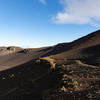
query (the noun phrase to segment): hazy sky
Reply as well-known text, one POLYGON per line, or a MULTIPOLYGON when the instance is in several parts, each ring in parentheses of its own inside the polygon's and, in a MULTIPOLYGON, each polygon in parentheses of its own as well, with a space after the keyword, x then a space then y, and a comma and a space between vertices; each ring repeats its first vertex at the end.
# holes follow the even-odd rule
POLYGON ((12 45, 24 47, 38 47, 52 45, 63 42, 67 42, 72 41, 93 31, 100 29, 100 0, 0 0, 0 46, 7 46, 12 45))

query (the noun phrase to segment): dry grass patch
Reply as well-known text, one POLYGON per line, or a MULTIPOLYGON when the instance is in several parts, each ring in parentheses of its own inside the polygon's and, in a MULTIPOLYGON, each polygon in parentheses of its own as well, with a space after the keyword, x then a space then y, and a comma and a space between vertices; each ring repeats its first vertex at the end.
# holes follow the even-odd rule
POLYGON ((51 66, 51 68, 55 68, 56 65, 55 60, 49 57, 42 57, 44 58, 39 58, 36 62, 37 64, 38 62, 38 64, 42 62, 46 62, 50 64, 51 66))

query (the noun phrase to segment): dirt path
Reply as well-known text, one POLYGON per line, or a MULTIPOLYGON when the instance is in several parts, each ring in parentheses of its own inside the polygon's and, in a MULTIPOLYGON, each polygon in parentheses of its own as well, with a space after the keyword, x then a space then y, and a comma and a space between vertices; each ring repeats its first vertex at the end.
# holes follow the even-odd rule
POLYGON ((97 68, 97 66, 89 65, 84 63, 79 60, 75 60, 76 62, 77 63, 83 66, 94 68, 97 68))

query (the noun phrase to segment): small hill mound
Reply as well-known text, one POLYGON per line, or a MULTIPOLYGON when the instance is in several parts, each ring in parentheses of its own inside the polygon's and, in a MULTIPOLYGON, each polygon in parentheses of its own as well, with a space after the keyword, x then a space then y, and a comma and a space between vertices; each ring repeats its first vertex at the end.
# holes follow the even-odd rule
POLYGON ((4 55, 15 52, 22 50, 22 48, 14 46, 9 46, 11 47, 0 47, 0 55, 4 55))

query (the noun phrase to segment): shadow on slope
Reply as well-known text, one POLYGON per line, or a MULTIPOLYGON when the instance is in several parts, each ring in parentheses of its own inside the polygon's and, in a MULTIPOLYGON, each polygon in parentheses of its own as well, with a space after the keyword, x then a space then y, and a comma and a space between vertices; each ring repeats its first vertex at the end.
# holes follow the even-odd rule
POLYGON ((99 66, 100 64, 100 44, 98 45, 93 46, 83 49, 82 52, 85 56, 86 55, 88 56, 84 58, 86 59, 84 59, 86 63, 99 66))
POLYGON ((57 84, 56 81, 56 72, 50 71, 50 65, 43 64, 39 65, 35 64, 34 61, 30 61, 30 62, 24 64, 20 66, 17 66, 11 69, 0 72, 0 100, 42 100, 42 93, 47 89, 52 88, 57 84))

